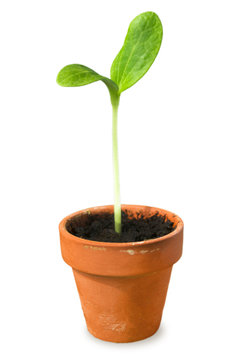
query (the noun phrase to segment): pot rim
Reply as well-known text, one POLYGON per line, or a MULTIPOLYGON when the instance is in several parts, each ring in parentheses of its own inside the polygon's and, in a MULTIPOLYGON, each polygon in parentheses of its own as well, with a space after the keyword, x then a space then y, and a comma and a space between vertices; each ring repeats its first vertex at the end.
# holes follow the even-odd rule
POLYGON ((135 242, 110 242, 98 241, 90 240, 79 237, 72 234, 66 229, 66 225, 67 221, 74 217, 79 215, 82 213, 86 213, 93 210, 100 210, 113 209, 113 205, 107 205, 97 206, 86 208, 82 210, 77 211, 63 218, 59 225, 59 229, 61 233, 66 233, 69 238, 73 241, 91 247, 95 246, 97 247, 120 248, 130 248, 133 246, 141 246, 145 244, 153 244, 158 242, 162 242, 181 232, 183 229, 183 222, 181 218, 173 212, 163 209, 152 206, 140 205, 121 204, 122 208, 134 209, 139 208, 146 208, 155 210, 159 211, 168 216, 169 214, 173 218, 175 218, 177 222, 175 230, 168 234, 161 237, 135 242))

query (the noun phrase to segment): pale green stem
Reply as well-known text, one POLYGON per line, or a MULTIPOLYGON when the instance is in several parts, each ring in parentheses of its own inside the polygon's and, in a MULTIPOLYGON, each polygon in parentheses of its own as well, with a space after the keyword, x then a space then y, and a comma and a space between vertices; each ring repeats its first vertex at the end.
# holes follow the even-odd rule
POLYGON ((118 233, 122 232, 121 231, 121 211, 120 190, 119 171, 118 150, 118 135, 117 131, 118 119, 118 101, 117 104, 113 104, 112 109, 112 143, 113 159, 113 163, 114 185, 114 217, 115 231, 118 233))

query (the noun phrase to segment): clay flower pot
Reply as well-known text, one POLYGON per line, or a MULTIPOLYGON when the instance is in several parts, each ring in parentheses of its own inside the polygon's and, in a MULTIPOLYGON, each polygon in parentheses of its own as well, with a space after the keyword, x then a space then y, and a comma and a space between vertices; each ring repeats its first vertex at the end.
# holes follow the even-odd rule
POLYGON ((100 339, 113 342, 131 342, 146 338, 154 334, 159 328, 173 264, 178 261, 182 253, 183 231, 183 222, 179 217, 168 211, 148 206, 122 205, 122 210, 128 210, 134 213, 141 211, 146 217, 154 214, 158 211, 162 215, 166 214, 176 227, 174 231, 164 237, 133 243, 117 243, 99 242, 83 239, 70 234, 66 229, 66 225, 73 217, 80 216, 83 224, 89 213, 96 213, 113 212, 113 206, 99 206, 80 211, 68 216, 62 220, 59 226, 62 256, 66 263, 72 267, 88 329, 91 334, 100 339))

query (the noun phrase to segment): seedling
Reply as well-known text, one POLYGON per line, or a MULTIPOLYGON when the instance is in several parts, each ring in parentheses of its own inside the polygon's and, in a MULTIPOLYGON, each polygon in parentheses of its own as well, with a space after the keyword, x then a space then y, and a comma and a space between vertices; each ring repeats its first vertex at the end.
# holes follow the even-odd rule
POLYGON ((112 140, 113 162, 114 184, 114 226, 117 233, 121 233, 121 212, 120 191, 119 172, 117 127, 118 117, 118 110, 121 93, 129 88, 142 78, 151 66, 155 59, 159 51, 161 45, 163 32, 161 22, 158 16, 153 12, 144 12, 133 19, 129 26, 127 34, 123 45, 120 51, 112 63, 110 74, 110 78, 102 76, 93 70, 83 65, 75 64, 65 66, 58 74, 57 79, 58 84, 65 87, 76 87, 86 85, 100 80, 105 83, 109 91, 112 107, 112 140))

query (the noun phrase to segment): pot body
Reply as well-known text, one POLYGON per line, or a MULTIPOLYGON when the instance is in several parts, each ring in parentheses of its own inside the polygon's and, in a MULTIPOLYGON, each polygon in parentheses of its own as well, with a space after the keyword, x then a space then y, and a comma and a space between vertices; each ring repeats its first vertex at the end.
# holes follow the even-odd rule
POLYGON ((102 206, 86 209, 68 216, 62 220, 59 226, 62 256, 66 263, 72 267, 88 329, 94 336, 103 340, 115 342, 128 342, 140 340, 153 335, 158 329, 160 324, 173 264, 181 257, 183 237, 183 222, 178 216, 168 211, 152 207, 135 205, 122 205, 122 209, 130 211, 133 215, 140 211, 147 217, 158 212, 173 221, 176 228, 173 232, 163 237, 139 242, 125 243, 116 243, 98 242, 79 238, 69 233, 66 228, 67 223, 74 217, 80 217, 83 224, 89 213, 113 212, 113 206, 102 206))

